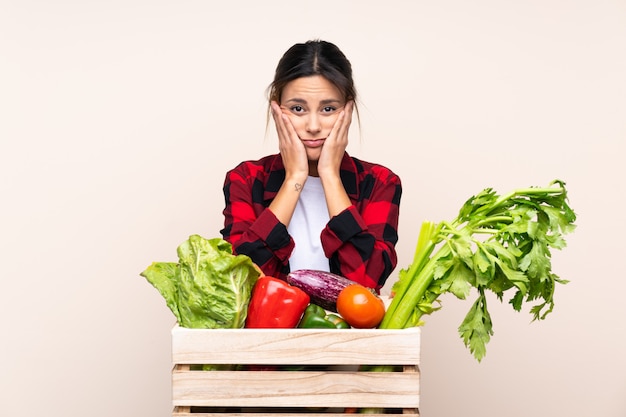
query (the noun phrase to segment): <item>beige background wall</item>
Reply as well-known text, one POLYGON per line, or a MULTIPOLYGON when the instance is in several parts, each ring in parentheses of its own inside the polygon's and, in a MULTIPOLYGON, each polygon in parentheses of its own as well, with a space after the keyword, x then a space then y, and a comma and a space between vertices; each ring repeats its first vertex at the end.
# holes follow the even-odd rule
POLYGON ((265 136, 265 90, 280 54, 293 43, 317 37, 336 42, 352 60, 362 99, 362 133, 354 129, 350 153, 391 166, 404 180, 399 249, 400 264, 391 279, 410 262, 421 221, 452 219, 467 197, 489 186, 503 192, 560 178, 567 182, 580 225, 565 251, 554 253, 554 271, 572 283, 558 288, 556 309, 546 322, 529 324, 531 315, 514 313, 494 300, 490 305, 496 331, 484 362, 476 363, 455 332, 470 303, 445 298, 443 310, 429 318, 423 330, 422 414, 426 417, 481 416, 501 417, 586 415, 620 417, 626 415, 626 364, 624 252, 624 151, 626 139, 626 4, 623 0, 443 1, 341 1, 337 2, 241 1, 5 1, 0 1, 0 239, 1 275, 0 415, 129 416, 164 417, 170 413, 170 328, 175 321, 158 293, 139 274, 150 262, 175 260, 175 247, 193 233, 217 238, 221 222, 223 173, 240 160, 275 152, 275 136, 265 136))

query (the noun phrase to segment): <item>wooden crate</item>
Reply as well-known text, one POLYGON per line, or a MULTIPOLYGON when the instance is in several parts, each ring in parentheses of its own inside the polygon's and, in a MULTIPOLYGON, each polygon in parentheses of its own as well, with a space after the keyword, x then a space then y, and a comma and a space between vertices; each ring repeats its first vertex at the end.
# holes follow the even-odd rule
POLYGON ((419 374, 420 328, 396 330, 361 329, 189 329, 175 326, 172 330, 172 345, 173 363, 172 382, 173 416, 223 416, 267 417, 272 416, 302 416, 315 417, 348 416, 346 408, 382 408, 378 415, 398 414, 419 415, 419 374), (237 370, 206 371, 197 369, 202 364, 223 365, 240 365, 237 370), (364 365, 388 365, 395 370, 386 372, 366 371, 364 365))

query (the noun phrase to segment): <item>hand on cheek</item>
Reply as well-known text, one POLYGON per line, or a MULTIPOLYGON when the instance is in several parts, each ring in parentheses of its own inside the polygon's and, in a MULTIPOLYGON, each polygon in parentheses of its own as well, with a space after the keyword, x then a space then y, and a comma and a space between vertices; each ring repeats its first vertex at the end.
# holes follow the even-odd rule
POLYGON ((325 171, 338 174, 341 162, 348 143, 348 134, 352 116, 353 103, 349 101, 340 113, 322 149, 318 166, 321 175, 325 171))
POLYGON ((287 176, 292 175, 302 175, 302 173, 308 174, 308 160, 305 149, 298 136, 288 116, 283 113, 279 105, 274 100, 271 104, 273 118, 276 126, 278 138, 279 151, 282 157, 287 176))

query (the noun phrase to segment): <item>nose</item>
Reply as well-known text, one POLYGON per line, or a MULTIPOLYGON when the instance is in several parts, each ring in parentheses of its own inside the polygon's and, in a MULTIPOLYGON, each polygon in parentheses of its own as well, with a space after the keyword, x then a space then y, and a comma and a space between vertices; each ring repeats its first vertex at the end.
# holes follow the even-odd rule
POLYGON ((305 129, 306 127, 306 131, 312 133, 316 133, 321 131, 321 125, 318 114, 313 113, 312 112, 307 119, 305 129))

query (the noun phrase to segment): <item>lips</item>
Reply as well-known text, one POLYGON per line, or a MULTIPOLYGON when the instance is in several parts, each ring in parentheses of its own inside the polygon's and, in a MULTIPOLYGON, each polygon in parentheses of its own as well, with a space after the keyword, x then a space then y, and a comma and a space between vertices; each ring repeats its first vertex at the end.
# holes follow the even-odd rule
POLYGON ((311 148, 316 148, 320 147, 324 144, 325 140, 326 139, 317 139, 313 140, 302 140, 303 143, 306 147, 311 148))

